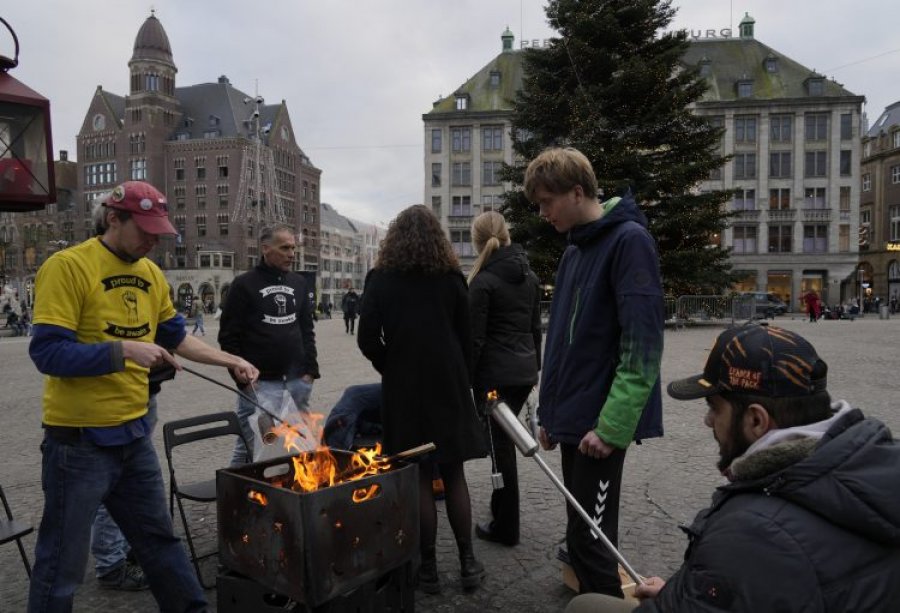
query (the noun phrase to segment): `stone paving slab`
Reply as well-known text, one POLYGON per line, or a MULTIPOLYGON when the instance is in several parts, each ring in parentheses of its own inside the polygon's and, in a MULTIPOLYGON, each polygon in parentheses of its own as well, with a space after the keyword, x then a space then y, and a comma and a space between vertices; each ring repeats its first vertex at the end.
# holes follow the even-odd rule
MULTIPOLYGON (((678 527, 708 503, 711 492, 722 480, 713 468, 718 448, 702 422, 703 402, 675 402, 666 398, 664 409, 666 436, 631 448, 626 459, 619 545, 625 558, 641 573, 667 576, 679 566, 686 540, 678 527)), ((531 459, 519 458, 522 505, 522 543, 511 549, 476 540, 476 552, 489 569, 483 588, 467 595, 460 590, 455 546, 443 506, 439 504, 439 569, 444 589, 440 596, 417 595, 417 612, 561 611, 573 594, 562 584, 556 551, 564 535, 565 515, 563 498, 531 459)), ((900 321, 868 317, 854 321, 823 321, 815 323, 780 317, 777 323, 807 336, 830 364, 829 387, 835 397, 844 398, 887 423, 895 432, 900 431, 898 357, 900 321)), ((0 479, 16 517, 39 525, 43 500, 40 484, 40 418, 41 378, 28 358, 26 338, 1 338, 0 343, 0 479)), ((358 352, 355 336, 345 335, 341 319, 319 321, 317 330, 322 378, 314 385, 313 408, 326 413, 348 384, 378 381, 378 375, 358 352)), ((164 421, 233 408, 236 402, 232 393, 185 373, 165 385, 159 399, 160 419, 164 421)), ((720 327, 700 327, 667 332, 662 375, 664 382, 699 372, 720 327)), ((75 611, 108 613, 156 611, 150 592, 126 593, 100 591, 90 569, 76 598, 75 611)), ((15 545, 0 546, 0 613, 25 611, 27 579, 15 545)), ((490 492, 490 461, 483 458, 466 464, 475 519, 486 519, 490 492)), ((215 505, 192 505, 190 518, 203 552, 215 546, 215 505)), ((211 472, 228 461, 229 448, 218 454, 209 452, 196 469, 211 472)), ((221 369, 198 365, 199 371, 228 383, 229 379, 221 369)), ((166 472, 160 427, 153 437, 166 472)), ((559 474, 559 452, 542 455, 559 474)), ((206 341, 215 343, 216 321, 208 322, 206 341)), ((34 534, 25 539, 27 552, 33 561, 34 534)), ((214 560, 204 567, 209 579, 215 575, 214 560)), ((213 610, 217 594, 207 591, 213 610)))

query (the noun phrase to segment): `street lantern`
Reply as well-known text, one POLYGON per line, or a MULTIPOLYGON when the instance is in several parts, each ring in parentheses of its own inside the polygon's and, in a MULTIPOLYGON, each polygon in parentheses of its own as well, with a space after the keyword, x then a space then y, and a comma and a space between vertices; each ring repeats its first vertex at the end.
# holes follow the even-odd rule
POLYGON ((7 73, 18 65, 19 43, 15 33, 9 24, 0 16, 0 21, 11 33, 15 46, 15 53, 13 59, 0 54, 0 211, 28 211, 40 209, 56 201, 49 101, 7 73))

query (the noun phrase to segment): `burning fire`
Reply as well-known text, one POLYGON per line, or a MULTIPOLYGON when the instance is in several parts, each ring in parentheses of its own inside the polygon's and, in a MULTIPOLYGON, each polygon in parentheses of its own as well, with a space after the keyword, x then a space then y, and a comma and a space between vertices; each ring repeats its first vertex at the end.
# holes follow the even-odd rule
POLYGON ((268 503, 267 497, 262 493, 254 490, 250 490, 247 496, 250 501, 254 502, 263 506, 266 506, 268 503))
POLYGON ((487 393, 487 400, 490 402, 498 400, 499 396, 497 391, 496 390, 492 390, 487 393))
MULTIPOLYGON (((387 471, 391 466, 389 462, 381 456, 381 443, 372 448, 364 448, 353 454, 347 466, 342 469, 338 461, 327 446, 323 445, 320 423, 323 415, 311 414, 307 424, 310 432, 314 432, 319 443, 318 447, 312 451, 305 450, 309 440, 294 426, 282 422, 271 431, 277 436, 284 438, 286 451, 299 454, 293 458, 294 472, 294 481, 290 486, 293 491, 309 492, 341 483, 356 481, 368 476, 387 471)), ((376 496, 380 488, 374 486, 357 490, 353 494, 353 502, 361 502, 376 496)))

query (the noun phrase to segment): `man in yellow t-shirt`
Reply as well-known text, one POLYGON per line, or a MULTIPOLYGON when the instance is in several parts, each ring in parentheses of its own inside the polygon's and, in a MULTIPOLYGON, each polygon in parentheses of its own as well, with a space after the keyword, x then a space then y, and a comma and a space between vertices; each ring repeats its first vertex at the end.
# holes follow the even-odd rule
POLYGON ((181 368, 164 346, 189 360, 228 367, 242 383, 253 383, 259 375, 255 367, 241 358, 214 348, 185 333, 183 318, 173 309, 164 275, 145 255, 157 244, 160 235, 177 234, 168 219, 165 196, 146 182, 130 181, 115 188, 96 210, 95 219, 102 235, 53 255, 37 273, 34 333, 29 352, 38 369, 46 375, 43 403, 43 487, 46 501, 37 540, 28 611, 71 610, 75 591, 84 575, 92 522, 102 502, 129 541, 161 610, 204 611, 208 603, 179 539, 174 534, 158 459, 149 435, 152 426, 147 418, 149 368, 166 362, 181 368))

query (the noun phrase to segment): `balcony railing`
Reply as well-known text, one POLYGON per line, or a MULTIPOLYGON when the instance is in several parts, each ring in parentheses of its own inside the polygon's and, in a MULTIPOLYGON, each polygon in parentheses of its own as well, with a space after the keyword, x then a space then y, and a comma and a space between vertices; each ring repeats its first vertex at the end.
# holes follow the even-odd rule
POLYGON ((734 219, 738 221, 748 222, 749 221, 758 221, 760 216, 760 210, 750 209, 746 209, 742 210, 736 210, 734 219))
POLYGON ((803 209, 803 221, 808 222, 826 222, 830 221, 831 213, 831 209, 803 209))
POLYGON ((769 221, 793 221, 796 215, 796 209, 770 209, 768 212, 768 217, 769 221))
POLYGON ((449 215, 448 218, 448 226, 455 228, 467 228, 471 225, 473 217, 472 215, 449 215))

